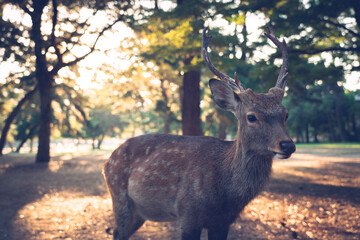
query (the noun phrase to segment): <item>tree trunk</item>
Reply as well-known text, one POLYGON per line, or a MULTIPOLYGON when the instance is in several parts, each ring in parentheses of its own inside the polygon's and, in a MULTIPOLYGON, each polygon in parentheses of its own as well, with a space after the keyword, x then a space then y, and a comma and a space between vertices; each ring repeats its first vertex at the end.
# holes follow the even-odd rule
POLYGON ((307 144, 308 143, 310 142, 309 135, 309 125, 307 122, 305 125, 305 136, 306 140, 305 138, 307 144))
POLYGON ((36 77, 39 85, 40 99, 40 117, 41 115, 39 134, 39 139, 38 152, 36 158, 36 163, 46 162, 50 162, 50 141, 51 107, 51 102, 52 100, 51 93, 53 85, 53 79, 49 72, 47 68, 47 63, 45 53, 43 50, 45 49, 45 45, 41 33, 41 17, 43 13, 44 7, 48 4, 48 0, 42 1, 33 1, 33 11, 31 15, 32 21, 32 25, 31 38, 35 45, 36 67, 36 77))
POLYGON ((33 153, 33 137, 31 137, 30 142, 30 153, 33 153))
POLYGON ((29 91, 18 103, 17 105, 9 115, 5 121, 5 124, 2 130, 1 136, 0 139, 0 155, 2 155, 2 152, 6 142, 7 134, 10 128, 10 126, 13 121, 23 105, 34 95, 38 88, 37 85, 33 90, 29 91))
POLYGON ((346 142, 348 140, 343 119, 343 110, 342 103, 341 101, 337 101, 335 104, 336 121, 340 136, 340 141, 342 142, 346 142))
POLYGON ((40 163, 41 162, 50 162, 50 146, 51 124, 51 106, 52 98, 51 94, 52 86, 52 81, 44 77, 40 77, 39 81, 40 87, 40 107, 41 111, 40 116, 41 116, 39 133, 39 142, 38 151, 36 159, 36 162, 40 163))
POLYGON ((334 122, 333 117, 329 111, 327 113, 328 124, 329 122, 330 133, 329 138, 330 142, 335 142, 337 139, 335 130, 335 126, 334 122))
POLYGON ((182 111, 182 131, 183 135, 195 136, 199 136, 203 134, 202 131, 201 123, 200 96, 200 71, 194 70, 190 70, 184 74, 183 79, 183 84, 182 111))
POLYGON ((358 129, 357 131, 356 120, 355 115, 353 112, 351 115, 351 124, 354 137, 353 141, 354 140, 355 141, 359 141, 360 139, 358 135, 358 129))
POLYGON ((104 135, 101 135, 98 141, 97 145, 97 149, 100 150, 101 148, 101 144, 102 144, 105 137, 105 133, 104 135))
POLYGON ((163 129, 164 134, 168 134, 170 131, 170 111, 168 94, 167 95, 166 87, 164 85, 164 80, 162 79, 160 79, 161 83, 161 89, 164 102, 165 107, 164 112, 164 118, 163 116, 164 124, 164 131, 163 129))
POLYGON ((92 150, 95 150, 96 148, 95 143, 96 139, 94 137, 92 140, 92 150))
MULTIPOLYGON (((201 123, 200 97, 200 78, 201 74, 199 69, 189 69, 191 67, 191 60, 194 56, 189 56, 184 58, 184 63, 188 70, 184 73, 182 90, 181 99, 182 128, 182 135, 198 136, 203 135, 201 123)), ((176 0, 177 6, 180 11, 184 11, 187 6, 184 7, 185 4, 193 4, 189 1, 183 0, 176 0)), ((193 28, 193 34, 198 34, 201 28, 199 25, 193 28)), ((199 20, 201 19, 199 11, 198 15, 193 15, 193 18, 199 20)))

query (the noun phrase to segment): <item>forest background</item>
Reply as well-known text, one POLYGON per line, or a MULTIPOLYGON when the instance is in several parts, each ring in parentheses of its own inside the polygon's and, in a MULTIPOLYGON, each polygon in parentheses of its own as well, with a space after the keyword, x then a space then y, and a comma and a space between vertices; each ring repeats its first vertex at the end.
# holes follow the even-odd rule
POLYGON ((100 148, 105 138, 126 138, 146 133, 163 133, 193 135, 207 135, 230 139, 236 135, 236 118, 216 106, 212 100, 207 82, 214 75, 206 68, 201 55, 201 34, 204 27, 209 27, 212 36, 210 57, 215 66, 231 76, 236 72, 238 77, 246 88, 251 88, 256 92, 265 92, 275 84, 281 62, 281 55, 262 33, 266 26, 272 26, 279 38, 286 38, 289 54, 289 72, 287 92, 283 103, 289 109, 288 132, 296 142, 360 142, 360 62, 360 2, 349 0, 285 0, 279 1, 259 0, 223 1, 201 0, 152 1, 126 0, 113 1, 107 0, 73 1, 43 0, 16 1, 0 1, 0 130, 0 154, 4 154, 6 148, 19 151, 27 141, 38 147, 36 162, 50 162, 51 151, 50 142, 59 139, 91 139, 94 148, 100 148))

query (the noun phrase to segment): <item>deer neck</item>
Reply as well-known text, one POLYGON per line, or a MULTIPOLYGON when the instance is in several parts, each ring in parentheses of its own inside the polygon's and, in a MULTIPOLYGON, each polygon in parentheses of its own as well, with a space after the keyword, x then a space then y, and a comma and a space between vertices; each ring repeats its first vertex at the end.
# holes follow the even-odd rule
POLYGON ((227 173, 225 171, 224 173, 227 189, 227 194, 230 199, 237 199, 241 209, 257 195, 264 187, 268 181, 271 173, 272 163, 273 156, 264 152, 264 153, 252 150, 249 146, 242 142, 239 130, 238 131, 237 138, 234 142, 232 147, 229 151, 227 157, 224 162, 227 173))

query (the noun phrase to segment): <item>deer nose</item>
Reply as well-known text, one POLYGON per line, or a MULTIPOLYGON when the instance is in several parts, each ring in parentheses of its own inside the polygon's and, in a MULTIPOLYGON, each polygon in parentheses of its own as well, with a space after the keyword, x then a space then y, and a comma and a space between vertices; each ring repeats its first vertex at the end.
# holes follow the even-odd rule
POLYGON ((285 154, 290 155, 294 152, 295 152, 296 148, 294 143, 291 141, 281 141, 280 143, 280 147, 281 149, 285 154))

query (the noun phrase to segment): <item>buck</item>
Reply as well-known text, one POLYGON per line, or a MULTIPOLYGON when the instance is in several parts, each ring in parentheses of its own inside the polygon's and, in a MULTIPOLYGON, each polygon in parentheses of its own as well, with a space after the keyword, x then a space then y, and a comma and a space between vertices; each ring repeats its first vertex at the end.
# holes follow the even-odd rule
POLYGON ((211 37, 206 36, 207 27, 203 32, 203 41, 202 52, 206 63, 210 70, 223 81, 212 79, 209 82, 213 98, 220 107, 233 113, 238 120, 238 129, 235 141, 224 141, 216 138, 203 136, 183 136, 159 134, 152 134, 131 138, 116 149, 104 166, 105 179, 112 198, 114 214, 117 226, 113 234, 114 239, 126 240, 141 227, 145 220, 156 221, 177 221, 180 228, 182 240, 200 239, 202 229, 207 229, 208 239, 217 240, 226 239, 230 226, 248 203, 259 194, 269 180, 274 156, 281 159, 289 158, 295 150, 295 145, 288 135, 286 129, 287 111, 282 103, 286 83, 288 59, 285 40, 279 41, 272 30, 268 29, 265 34, 282 52, 283 63, 275 87, 264 94, 256 94, 250 89, 245 89, 237 78, 233 79, 216 69, 210 60, 207 50, 211 37))

